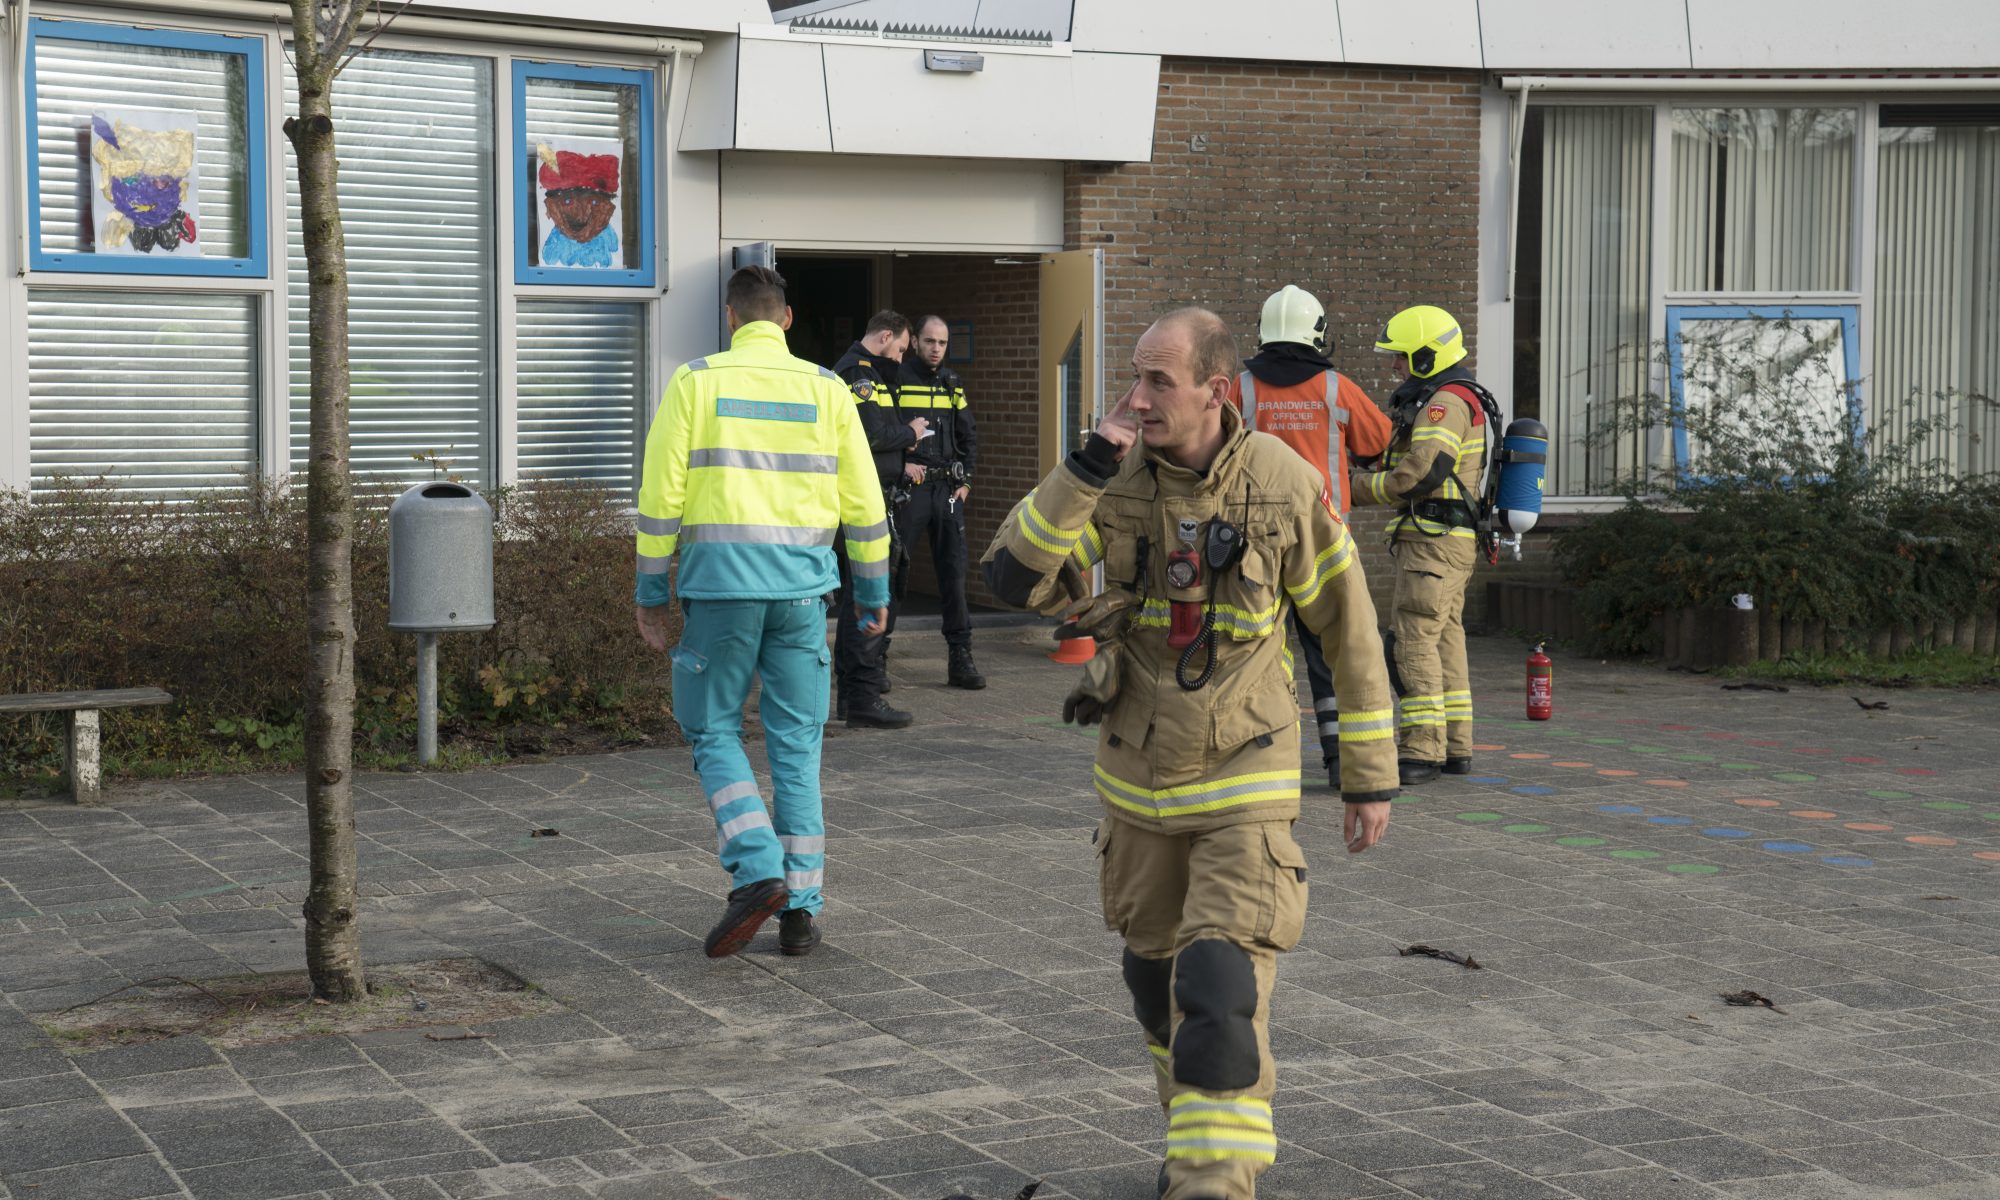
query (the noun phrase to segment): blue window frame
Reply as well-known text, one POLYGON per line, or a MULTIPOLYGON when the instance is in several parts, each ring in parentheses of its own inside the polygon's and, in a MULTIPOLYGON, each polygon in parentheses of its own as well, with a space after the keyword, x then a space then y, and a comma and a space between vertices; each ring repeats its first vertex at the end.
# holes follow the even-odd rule
POLYGON ((32 18, 29 23, 25 73, 28 186, 30 199, 36 210, 29 215, 30 248, 29 262, 31 270, 133 275, 265 278, 268 274, 268 245, 264 38, 111 25, 54 18, 32 18), (244 110, 233 136, 242 147, 244 170, 241 188, 245 253, 228 257, 122 254, 45 248, 41 204, 40 110, 37 73, 39 41, 43 40, 234 55, 242 60, 244 110))
POLYGON ((1841 322, 1845 393, 1851 439, 1858 445, 1865 435, 1859 367, 1858 307, 1853 305, 1669 305, 1666 310, 1669 380, 1675 459, 1684 472, 1689 459, 1689 435, 1685 415, 1684 326, 1705 321, 1780 321, 1835 320, 1841 322))
MULTIPOLYGON (((645 70, 515 61, 513 75, 513 153, 509 170, 515 191, 515 283, 538 284, 651 287, 656 283, 654 73, 645 70), (542 202, 544 194, 566 189, 548 187, 545 172, 558 169, 540 158, 545 138, 563 138, 567 133, 551 133, 567 120, 576 122, 576 136, 618 143, 617 224, 597 226, 602 231, 580 243, 570 240, 542 202), (537 82, 570 93, 567 103, 546 103, 530 91, 537 82), (545 263, 544 256, 560 244, 565 262, 545 263)), ((591 204, 606 204, 605 177, 600 170, 586 178, 565 180, 591 204)))

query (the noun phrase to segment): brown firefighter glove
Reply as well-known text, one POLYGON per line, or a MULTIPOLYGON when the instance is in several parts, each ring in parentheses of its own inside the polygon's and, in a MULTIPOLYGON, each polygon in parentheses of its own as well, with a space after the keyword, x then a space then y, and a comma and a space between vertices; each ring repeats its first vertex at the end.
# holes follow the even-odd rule
POLYGON ((1099 723, 1115 700, 1119 689, 1119 663, 1122 647, 1113 644, 1102 647, 1085 666, 1081 680, 1065 699, 1062 710, 1063 722, 1086 726, 1099 723))

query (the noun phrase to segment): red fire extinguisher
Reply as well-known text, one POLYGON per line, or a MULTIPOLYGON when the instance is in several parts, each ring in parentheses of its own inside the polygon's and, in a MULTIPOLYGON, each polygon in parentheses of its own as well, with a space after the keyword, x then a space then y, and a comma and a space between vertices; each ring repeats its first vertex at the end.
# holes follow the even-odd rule
POLYGON ((1528 720, 1549 720, 1552 716, 1552 698, 1553 694, 1552 661, 1545 653, 1542 643, 1537 645, 1526 661, 1526 715, 1528 720))

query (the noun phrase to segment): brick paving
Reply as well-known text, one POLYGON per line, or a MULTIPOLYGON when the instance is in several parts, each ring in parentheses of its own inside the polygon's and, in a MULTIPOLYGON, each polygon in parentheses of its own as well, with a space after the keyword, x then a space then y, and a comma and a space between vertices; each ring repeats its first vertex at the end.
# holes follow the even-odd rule
MULTIPOLYGON (((724 890, 708 816, 684 749, 651 750, 460 774, 367 776, 360 784, 365 947, 374 962, 476 955, 541 986, 568 1011, 478 1027, 488 1039, 438 1043, 406 1031, 222 1050, 194 1037, 70 1056, 34 1023, 40 1015, 151 975, 203 977, 300 967, 304 824, 297 777, 238 777, 128 790, 97 809, 34 801, 0 807, 0 1200, 311 1196, 339 1200, 504 1196, 768 1200, 1008 1198, 1031 1177, 1058 1199, 1150 1200, 1164 1129, 1117 969, 1118 942, 1099 921, 1089 839, 1099 808, 1085 788, 1092 740, 1053 719, 1073 670, 1045 663, 1030 631, 982 631, 983 694, 947 690, 936 634, 899 638, 893 700, 921 714, 905 734, 832 732, 825 757, 830 859, 825 946, 805 960, 779 957, 773 927, 741 958, 710 963, 698 949, 724 890)), ((1706 678, 1559 660, 1556 721, 1518 722, 1520 646, 1475 640, 1480 773, 1420 789, 1400 804, 1386 844, 1355 860, 1339 853, 1337 800, 1314 790, 1299 831, 1314 864, 1311 912, 1301 949, 1282 959, 1274 1025, 1282 1151, 1259 1193, 1266 1198, 1988 1200, 2000 1194, 2000 808, 1989 780, 2000 695, 1868 691, 1891 708, 1864 712, 1845 691, 1727 692, 1706 678), (1415 941, 1473 953, 1485 971, 1395 952, 1415 941), (1718 992, 1767 993, 1787 1012, 1723 1006, 1718 992)))

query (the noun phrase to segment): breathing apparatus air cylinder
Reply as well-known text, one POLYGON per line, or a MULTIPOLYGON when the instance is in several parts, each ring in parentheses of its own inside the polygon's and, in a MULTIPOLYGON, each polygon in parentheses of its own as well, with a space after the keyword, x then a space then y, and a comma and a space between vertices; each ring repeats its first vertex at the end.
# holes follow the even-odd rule
POLYGON ((1515 534, 1524 534, 1535 526, 1542 509, 1544 481, 1548 450, 1548 432, 1543 424, 1531 418, 1520 418, 1508 425, 1502 444, 1496 506, 1501 523, 1515 534))

